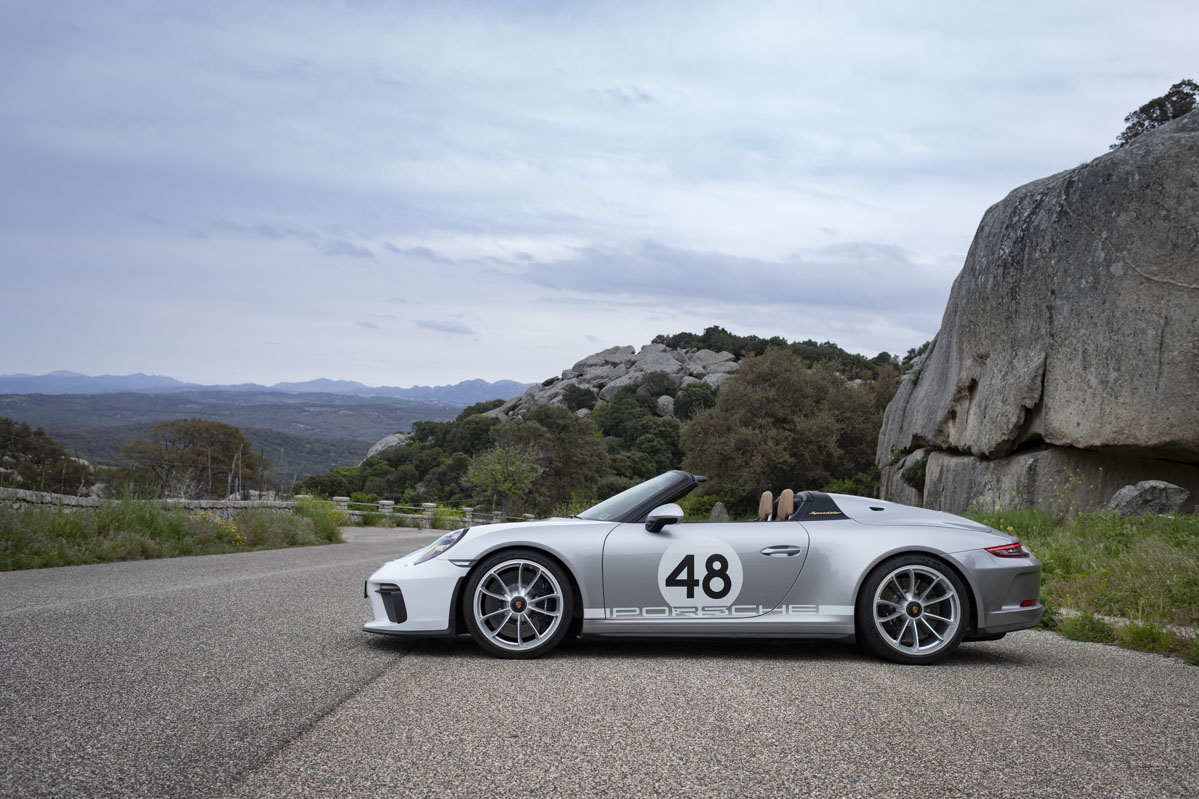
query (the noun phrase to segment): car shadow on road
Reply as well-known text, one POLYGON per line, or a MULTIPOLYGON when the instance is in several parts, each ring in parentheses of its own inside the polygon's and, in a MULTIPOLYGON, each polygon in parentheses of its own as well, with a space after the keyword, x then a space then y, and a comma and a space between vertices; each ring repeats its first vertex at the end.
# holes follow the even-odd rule
MULTIPOLYGON (((687 638, 585 637, 566 640, 554 651, 544 657, 592 660, 639 658, 643 659, 738 660, 785 661, 821 663, 879 661, 874 655, 863 648, 841 640, 745 638, 687 638)), ((448 659, 489 659, 493 657, 478 647, 467 634, 451 638, 418 639, 381 637, 372 641, 372 646, 378 650, 448 659)), ((998 666, 1005 667, 1035 665, 1028 653, 1000 642, 965 643, 942 664, 948 666, 998 666)))

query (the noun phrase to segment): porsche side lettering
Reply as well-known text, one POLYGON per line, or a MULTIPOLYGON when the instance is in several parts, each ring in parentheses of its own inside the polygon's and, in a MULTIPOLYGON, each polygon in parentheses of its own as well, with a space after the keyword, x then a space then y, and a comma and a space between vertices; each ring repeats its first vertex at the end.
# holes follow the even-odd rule
POLYGON ((633 607, 605 608, 605 618, 611 619, 626 618, 701 617, 752 617, 768 615, 809 615, 818 613, 816 605, 790 605, 768 608, 758 605, 735 605, 731 606, 717 606, 633 607))

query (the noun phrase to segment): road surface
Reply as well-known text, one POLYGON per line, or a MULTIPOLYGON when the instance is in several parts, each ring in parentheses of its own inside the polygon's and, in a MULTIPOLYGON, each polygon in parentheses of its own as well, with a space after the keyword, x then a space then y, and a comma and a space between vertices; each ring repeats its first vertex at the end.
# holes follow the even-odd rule
POLYGON ((349 529, 343 545, 0 574, 0 753, 0 796, 186 797, 631 796, 1198 796, 1199 792, 1199 668, 1172 660, 1030 631, 967 646, 940 667, 905 667, 884 663, 848 645, 804 642, 584 640, 537 661, 501 661, 486 656, 467 639, 416 642, 378 637, 359 631, 367 613, 361 582, 380 563, 432 539, 422 531, 349 529))

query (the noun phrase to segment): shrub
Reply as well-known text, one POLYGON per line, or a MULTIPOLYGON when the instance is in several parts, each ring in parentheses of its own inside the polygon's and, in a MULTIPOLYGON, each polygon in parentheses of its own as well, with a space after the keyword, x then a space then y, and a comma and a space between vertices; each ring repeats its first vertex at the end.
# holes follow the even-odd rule
POLYGON ((1109 622, 1096 616, 1092 613, 1088 612, 1077 616, 1072 616, 1061 620, 1058 631, 1064 636, 1077 641, 1101 643, 1114 643, 1117 639, 1117 633, 1115 627, 1109 622))
POLYGON ((1184 660, 1193 665, 1199 666, 1199 636, 1191 636, 1184 645, 1182 656, 1184 660))
POLYGON ((432 524, 433 529, 446 530, 454 530, 462 527, 464 524, 463 518, 464 514, 462 509, 453 507, 439 506, 434 509, 432 524))
POLYGON ((296 515, 311 520, 316 534, 319 539, 332 543, 339 543, 343 541, 340 531, 340 527, 348 525, 349 521, 343 512, 336 507, 332 502, 312 499, 302 499, 297 501, 296 515))
POLYGON ((1181 641, 1177 635, 1154 624, 1134 622, 1123 626, 1116 631, 1116 642, 1120 647, 1133 650, 1165 654, 1177 651, 1181 648, 1181 641))
POLYGON ((563 395, 563 399, 568 409, 573 412, 586 408, 590 409, 595 407, 597 399, 595 394, 590 390, 575 384, 570 384, 564 390, 563 395))
POLYGON ((335 526, 332 537, 321 534, 311 518, 263 509, 240 510, 228 517, 207 511, 190 512, 143 500, 127 499, 93 509, 66 512, 59 508, 27 508, 20 510, 0 504, 0 570, 23 569, 232 552, 316 544, 342 540, 335 526))
POLYGON ((906 467, 901 471, 900 476, 901 480, 917 491, 922 493, 924 491, 926 475, 927 460, 927 456, 923 456, 906 467))
POLYGON ((637 382, 637 392, 655 398, 665 395, 675 398, 678 388, 674 378, 665 372, 656 371, 647 373, 637 382))
POLYGON ((1058 630, 1061 624, 1062 617, 1060 610, 1053 601, 1045 597, 1041 597, 1040 601, 1044 609, 1044 614, 1040 623, 1040 628, 1050 630, 1058 630))
POLYGON ((674 412, 677 419, 684 421, 691 419, 695 414, 702 410, 714 407, 716 402, 716 391, 709 385, 703 382, 690 385, 678 392, 675 398, 674 412))
POLYGON ((370 527, 379 527, 390 528, 395 526, 392 514, 387 514, 376 511, 364 511, 362 514, 362 525, 370 527))

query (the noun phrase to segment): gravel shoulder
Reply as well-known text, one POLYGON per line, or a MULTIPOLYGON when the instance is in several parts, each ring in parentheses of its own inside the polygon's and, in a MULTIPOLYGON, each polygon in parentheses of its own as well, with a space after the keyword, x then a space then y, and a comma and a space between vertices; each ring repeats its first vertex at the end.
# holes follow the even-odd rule
POLYGON ((583 640, 539 661, 502 661, 487 657, 467 639, 416 642, 371 636, 359 631, 367 612, 361 582, 378 564, 434 538, 429 532, 354 529, 344 545, 0 574, 0 743, 2 796, 561 796, 707 796, 803 794, 817 796, 1199 796, 1199 669, 1167 658, 1066 640, 1045 632, 1022 632, 992 643, 969 644, 939 667, 902 667, 878 661, 847 645, 812 642, 583 640))

